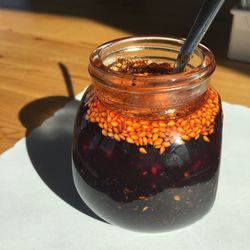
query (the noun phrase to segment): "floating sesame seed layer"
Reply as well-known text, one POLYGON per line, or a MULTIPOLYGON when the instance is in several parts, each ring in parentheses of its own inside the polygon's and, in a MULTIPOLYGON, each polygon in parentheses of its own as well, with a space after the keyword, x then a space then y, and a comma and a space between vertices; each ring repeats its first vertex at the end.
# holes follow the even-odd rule
POLYGON ((185 117, 176 119, 160 120, 151 120, 135 119, 126 117, 106 108, 100 101, 96 99, 89 103, 85 119, 92 123, 97 123, 102 131, 103 136, 108 136, 118 141, 125 140, 129 143, 137 145, 139 151, 143 154, 147 154, 146 146, 151 145, 157 149, 159 149, 159 153, 163 154, 168 147, 172 144, 183 144, 187 141, 194 139, 196 140, 201 137, 206 142, 210 141, 209 137, 214 131, 215 119, 219 111, 219 98, 217 93, 212 88, 208 88, 207 98, 204 104, 195 112, 185 117))

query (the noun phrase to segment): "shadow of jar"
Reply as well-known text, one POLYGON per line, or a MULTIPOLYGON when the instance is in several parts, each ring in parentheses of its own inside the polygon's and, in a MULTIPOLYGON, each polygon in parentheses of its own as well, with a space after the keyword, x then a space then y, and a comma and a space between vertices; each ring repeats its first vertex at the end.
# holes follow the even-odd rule
POLYGON ((76 209, 93 218, 103 221, 82 201, 75 188, 72 176, 71 161, 71 149, 72 133, 77 109, 79 105, 79 101, 75 100, 70 77, 66 67, 62 63, 58 63, 64 77, 68 90, 69 96, 51 96, 35 100, 29 103, 22 108, 19 113, 19 118, 24 127, 26 127, 26 146, 29 157, 36 171, 47 186, 63 200, 76 209))

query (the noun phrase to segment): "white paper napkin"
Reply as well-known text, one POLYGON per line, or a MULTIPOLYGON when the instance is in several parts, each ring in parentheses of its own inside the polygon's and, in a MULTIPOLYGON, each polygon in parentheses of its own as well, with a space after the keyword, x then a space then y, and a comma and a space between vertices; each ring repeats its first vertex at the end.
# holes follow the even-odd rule
POLYGON ((128 231, 106 223, 97 218, 80 199, 74 187, 71 172, 70 148, 72 128, 76 109, 79 103, 78 101, 72 101, 32 132, 28 137, 21 140, 12 148, 4 153, 0 158, 0 250, 7 250, 94 250, 118 250, 163 249, 180 250, 185 249, 196 250, 245 250, 250 249, 250 154, 250 109, 240 106, 223 103, 224 113, 223 145, 220 178, 217 197, 213 208, 202 220, 186 228, 168 233, 162 234, 145 234, 128 231))

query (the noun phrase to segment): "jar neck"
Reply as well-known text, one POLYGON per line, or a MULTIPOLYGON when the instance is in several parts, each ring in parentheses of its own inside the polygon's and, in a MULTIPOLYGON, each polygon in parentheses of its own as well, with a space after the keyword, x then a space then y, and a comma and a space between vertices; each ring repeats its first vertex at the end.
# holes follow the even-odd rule
POLYGON ((186 71, 181 73, 164 75, 160 75, 138 76, 120 73, 111 70, 110 66, 118 57, 129 58, 134 57, 138 58, 149 59, 154 62, 166 62, 170 64, 174 64, 179 50, 184 40, 170 38, 152 37, 133 37, 110 42, 99 47, 93 52, 90 58, 89 72, 92 77, 92 81, 97 97, 106 107, 126 116, 135 117, 140 117, 144 119, 166 119, 188 115, 201 106, 206 98, 206 94, 210 77, 215 68, 215 62, 212 54, 208 49, 201 45, 195 52, 193 57, 190 61, 186 71))

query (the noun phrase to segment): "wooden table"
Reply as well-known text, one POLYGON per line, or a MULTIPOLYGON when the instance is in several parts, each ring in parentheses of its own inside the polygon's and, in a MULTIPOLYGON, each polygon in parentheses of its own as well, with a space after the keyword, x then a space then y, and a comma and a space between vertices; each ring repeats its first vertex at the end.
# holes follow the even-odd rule
MULTIPOLYGON (((43 120, 50 116, 70 99, 65 82, 72 82, 74 94, 79 92, 91 81, 87 70, 89 54, 99 44, 112 39, 136 33, 114 26, 101 23, 92 18, 39 12, 21 11, 2 8, 0 12, 0 95, 1 99, 0 108, 0 153, 14 145, 17 140, 25 136, 26 131, 38 126, 43 120)), ((220 93, 223 100, 232 103, 241 104, 250 107, 250 64, 231 61, 220 55, 217 57, 218 67, 212 78, 212 83, 220 93)), ((218 26, 216 37, 223 28, 220 24, 221 20, 217 20, 218 26)), ((211 45, 216 44, 216 39, 210 39, 211 45)))

